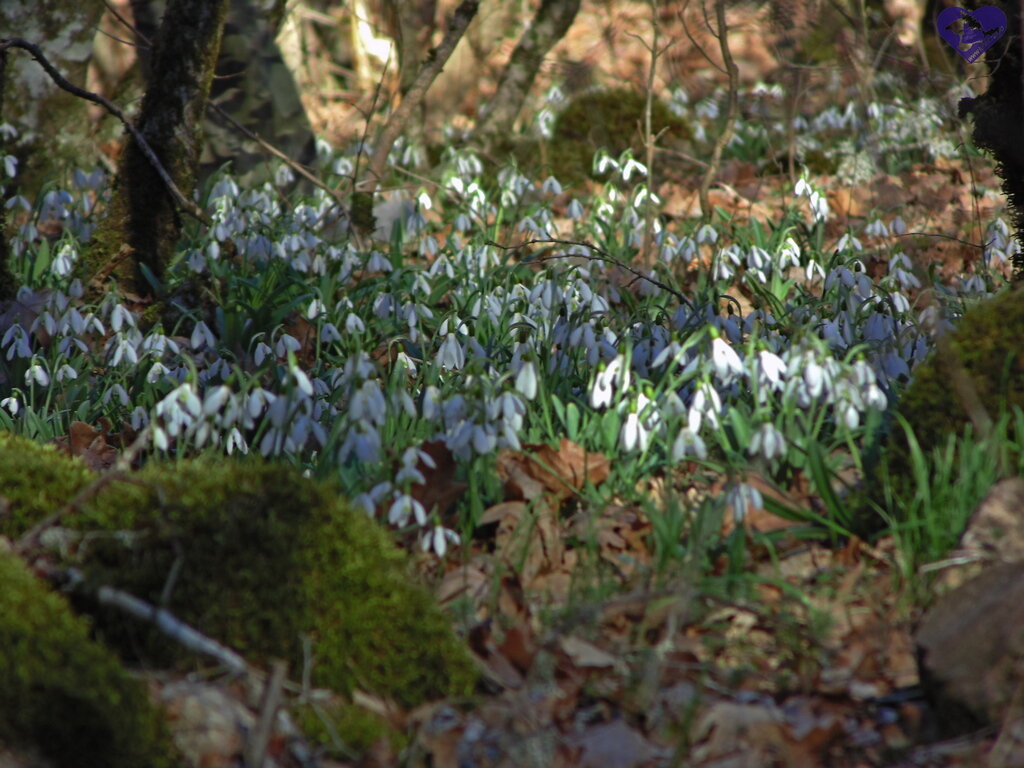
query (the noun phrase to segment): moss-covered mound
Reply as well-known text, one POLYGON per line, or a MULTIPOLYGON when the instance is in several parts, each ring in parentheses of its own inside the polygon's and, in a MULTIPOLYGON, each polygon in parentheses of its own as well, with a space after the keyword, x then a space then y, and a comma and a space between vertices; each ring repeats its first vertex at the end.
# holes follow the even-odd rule
MULTIPOLYGON (((133 530, 137 535, 128 542, 122 537, 97 541, 86 556, 89 580, 115 585, 147 600, 158 602, 173 568, 178 573, 166 607, 179 617, 255 661, 274 656, 287 658, 296 674, 304 666, 303 637, 311 639, 314 657, 313 684, 344 692, 358 687, 391 697, 407 706, 430 698, 468 692, 475 680, 468 654, 427 592, 412 585, 403 555, 375 523, 345 505, 331 488, 307 479, 291 468, 261 463, 218 460, 186 462, 175 468, 153 467, 140 472, 131 482, 112 485, 88 505, 79 523, 96 528, 133 530)), ((163 657, 162 639, 122 621, 130 639, 104 621, 105 632, 122 646, 127 638, 141 651, 163 657)))
MULTIPOLYGON (((595 176, 592 172, 593 157, 600 148, 616 158, 627 149, 632 149, 636 160, 644 161, 643 127, 646 109, 646 94, 626 88, 591 91, 576 98, 558 115, 551 139, 546 142, 506 136, 499 141, 493 154, 497 157, 511 156, 525 174, 536 177, 545 173, 555 176, 564 186, 578 185, 595 176)), ((687 124, 673 114, 663 102, 657 99, 652 102, 652 130, 655 135, 664 130, 658 140, 659 146, 671 145, 690 138, 692 134, 687 124)))
POLYGON ((143 685, 124 672, 113 653, 89 639, 87 622, 73 615, 65 600, 33 576, 16 556, 0 551, 0 742, 34 749, 62 768, 163 768, 179 764, 159 713, 150 704, 143 685))
MULTIPOLYGON (((1024 285, 1018 284, 966 312, 950 339, 950 347, 968 377, 988 415, 994 420, 1014 407, 1024 408, 1024 314, 1024 285)), ((952 382, 952 375, 940 356, 934 354, 914 370, 913 379, 900 400, 897 411, 907 420, 921 448, 926 454, 936 447, 944 447, 950 435, 963 434, 969 423, 967 412, 952 382)), ((885 465, 894 486, 906 486, 912 478, 910 453, 904 432, 893 419, 891 432, 878 460, 878 465, 885 465)), ((876 466, 876 482, 882 466, 876 466)), ((907 487, 896 487, 897 491, 905 492, 907 487)))
MULTIPOLYGON (((165 591, 169 597, 164 607, 202 632, 230 646, 258 665, 273 657, 287 659, 292 677, 299 677, 310 664, 312 685, 347 694, 358 687, 410 707, 432 698, 470 693, 478 679, 469 654, 428 592, 412 584, 405 556, 376 523, 346 505, 332 486, 316 483, 290 468, 259 461, 191 460, 168 466, 152 465, 126 479, 112 480, 60 523, 85 534, 62 555, 85 572, 89 584, 114 586, 158 605, 165 591)), ((0 535, 16 536, 62 505, 96 478, 77 459, 0 432, 0 493, 6 500, 7 514, 0 516, 0 535)), ((195 664, 195 657, 140 621, 81 601, 81 608, 95 614, 98 637, 127 656, 148 665, 195 664)))
MULTIPOLYGON (((637 160, 642 160, 644 150, 643 131, 646 109, 646 94, 626 88, 591 91, 573 100, 558 116, 548 150, 548 160, 554 175, 565 183, 577 183, 591 176, 593 157, 597 150, 603 148, 613 157, 617 157, 627 149, 632 149, 637 160)), ((662 145, 691 137, 685 122, 675 116, 662 101, 655 99, 652 103, 652 134, 666 131, 659 140, 662 145)))

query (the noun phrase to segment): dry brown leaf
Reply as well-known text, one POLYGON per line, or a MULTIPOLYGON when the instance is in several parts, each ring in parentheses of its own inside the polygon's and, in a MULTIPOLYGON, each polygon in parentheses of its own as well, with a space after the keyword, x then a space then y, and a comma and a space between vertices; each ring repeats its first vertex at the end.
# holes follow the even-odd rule
POLYGON ((71 423, 68 437, 59 438, 54 442, 59 448, 70 455, 80 457, 92 471, 99 472, 109 469, 115 462, 117 458, 117 451, 108 442, 110 423, 105 417, 100 419, 100 430, 96 429, 84 422, 76 421, 71 423))
POLYGON ((424 443, 418 448, 429 455, 435 466, 431 467, 421 460, 416 467, 426 480, 423 484, 415 483, 410 488, 410 495, 422 504, 425 510, 430 513, 436 506, 438 512, 444 516, 464 494, 468 487, 467 483, 455 482, 456 463, 452 454, 444 442, 439 440, 424 443))
POLYGON ((587 482, 597 485, 604 481, 610 472, 610 460, 601 454, 589 452, 566 438, 562 438, 557 450, 541 443, 524 445, 522 451, 502 450, 497 456, 497 472, 504 483, 507 497, 511 499, 535 500, 547 493, 558 502, 581 490, 587 482))

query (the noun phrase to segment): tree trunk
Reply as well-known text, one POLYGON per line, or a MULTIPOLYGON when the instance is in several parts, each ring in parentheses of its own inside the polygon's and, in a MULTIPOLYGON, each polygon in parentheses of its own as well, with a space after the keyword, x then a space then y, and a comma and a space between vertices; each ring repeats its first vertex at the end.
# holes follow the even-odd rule
MULTIPOLYGON (((19 134, 5 148, 5 153, 15 155, 19 160, 17 184, 22 194, 33 199, 45 182, 61 181, 61 175, 76 167, 88 168, 96 164, 99 153, 91 134, 94 126, 89 118, 89 104, 58 88, 33 58, 20 52, 8 57, 5 80, 7 98, 0 121, 12 124, 19 134)), ((102 2, 80 2, 76 0, 1 0, 0 5, 0 37, 22 38, 41 47, 49 61, 72 83, 84 86, 97 26, 104 9, 102 2)))
MULTIPOLYGON (((958 105, 961 119, 973 114, 974 120, 973 140, 978 146, 991 152, 997 163, 997 173, 1003 178, 1003 185, 1018 240, 1024 242, 1024 137, 1024 51, 1022 47, 1022 13, 1021 2, 1010 0, 995 4, 1006 12, 1008 28, 1002 37, 984 53, 991 73, 989 89, 979 97, 962 99, 958 105)), ((1013 260, 1016 281, 1024 279, 1024 252, 1018 252, 1013 260)))
MULTIPOLYGON (((145 94, 137 127, 185 198, 192 198, 202 143, 202 124, 220 46, 222 31, 229 0, 169 0, 151 57, 152 78, 145 94)), ((121 160, 110 210, 94 237, 93 244, 82 266, 90 278, 97 274, 114 275, 123 289, 141 296, 152 292, 139 267, 144 264, 158 279, 162 277, 180 235, 181 221, 170 192, 135 140, 130 137, 121 160)), ((89 285, 91 294, 102 290, 102 285, 89 285)))
POLYGON ((518 116, 544 59, 548 52, 564 37, 579 11, 581 0, 543 0, 533 20, 515 48, 510 61, 502 75, 497 91, 489 106, 482 116, 477 128, 477 135, 488 136, 509 129, 518 116))

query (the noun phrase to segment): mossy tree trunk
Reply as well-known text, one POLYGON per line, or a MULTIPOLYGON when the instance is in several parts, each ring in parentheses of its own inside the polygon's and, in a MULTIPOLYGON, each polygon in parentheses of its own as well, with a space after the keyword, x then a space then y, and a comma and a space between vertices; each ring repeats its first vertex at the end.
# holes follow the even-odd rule
MULTIPOLYGON (((979 97, 962 99, 958 107, 961 119, 971 114, 974 118, 973 139, 978 146, 991 152, 997 163, 997 173, 1003 178, 1003 190, 1007 197, 1017 238, 1024 243, 1024 70, 1022 50, 1022 14, 1021 3, 1015 0, 993 3, 1007 14, 1008 28, 1002 38, 988 49, 985 55, 990 71, 990 84, 988 90, 979 97)), ((1014 257, 1015 280, 1024 280, 1024 251, 1014 257)))
POLYGON ((565 35, 573 22, 580 8, 581 0, 544 0, 530 24, 519 41, 506 68, 502 74, 496 94, 480 120, 477 130, 478 135, 487 136, 508 130, 518 116, 546 55, 565 35))
MULTIPOLYGON (((229 0, 169 0, 151 56, 151 77, 136 125, 183 196, 189 200, 194 190, 202 143, 202 125, 219 50, 229 0)), ((114 276, 124 290, 143 296, 152 291, 139 266, 144 264, 159 280, 163 275, 181 231, 181 219, 169 190, 133 138, 129 139, 122 157, 109 213, 97 231, 83 267, 90 279, 98 274, 114 276)), ((102 285, 89 285, 91 294, 102 290, 102 285)))
MULTIPOLYGON (((6 154, 14 154, 19 160, 18 185, 22 194, 34 198, 43 183, 57 179, 70 168, 95 166, 99 153, 91 136, 94 125, 88 114, 88 103, 60 89, 32 57, 21 51, 9 56, 4 78, 7 95, 0 121, 12 125, 19 133, 5 148, 6 154)), ((21 38, 40 47, 50 62, 73 84, 84 86, 97 26, 104 11, 103 3, 74 0, 3 0, 0 4, 0 37, 21 38)))

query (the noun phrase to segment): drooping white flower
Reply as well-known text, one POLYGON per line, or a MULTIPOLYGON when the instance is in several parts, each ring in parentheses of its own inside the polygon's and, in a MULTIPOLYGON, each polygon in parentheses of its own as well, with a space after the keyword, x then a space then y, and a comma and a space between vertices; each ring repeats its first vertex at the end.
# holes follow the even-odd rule
POLYGON ((744 373, 742 362, 739 356, 731 346, 719 337, 712 339, 712 362, 716 376, 723 384, 727 385, 744 373))
POLYGON ((707 459, 707 449, 705 444, 701 437, 696 434, 689 426, 680 430, 673 444, 671 455, 672 460, 677 462, 688 456, 694 456, 700 459, 707 459))
POLYGON ((785 456, 787 448, 785 439, 781 432, 770 422, 765 422, 754 434, 748 447, 748 454, 754 456, 759 454, 769 461, 785 456))

